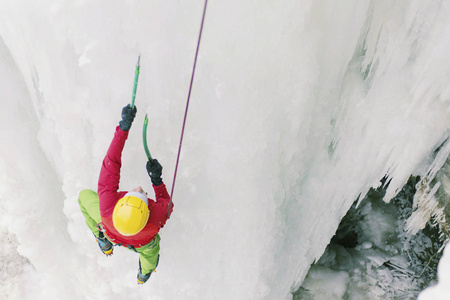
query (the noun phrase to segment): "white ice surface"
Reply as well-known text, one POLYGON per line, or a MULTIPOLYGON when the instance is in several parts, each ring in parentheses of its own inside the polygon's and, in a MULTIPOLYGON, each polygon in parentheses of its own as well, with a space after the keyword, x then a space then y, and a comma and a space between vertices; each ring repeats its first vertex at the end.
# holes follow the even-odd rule
POLYGON ((162 232, 161 259, 158 271, 145 286, 136 287, 137 255, 119 248, 111 259, 102 256, 78 209, 77 194, 82 188, 96 188, 101 162, 120 117, 121 108, 130 101, 135 61, 140 53, 142 66, 137 98, 138 113, 123 155, 122 190, 141 185, 150 187, 141 140, 141 128, 145 113, 149 113, 149 143, 151 152, 164 166, 164 181, 171 187, 181 126, 203 5, 203 1, 170 1, 2 0, 0 12, 0 74, 1 108, 0 207, 2 240, 12 236, 11 247, 3 261, 17 265, 12 276, 2 267, 2 293, 11 299, 116 299, 146 297, 150 299, 290 299, 290 293, 299 286, 314 259, 318 260, 352 202, 371 188, 387 173, 392 179, 385 201, 394 196, 413 172, 423 176, 428 156, 448 133, 450 93, 450 1, 355 1, 209 1, 174 200, 176 210, 162 232))

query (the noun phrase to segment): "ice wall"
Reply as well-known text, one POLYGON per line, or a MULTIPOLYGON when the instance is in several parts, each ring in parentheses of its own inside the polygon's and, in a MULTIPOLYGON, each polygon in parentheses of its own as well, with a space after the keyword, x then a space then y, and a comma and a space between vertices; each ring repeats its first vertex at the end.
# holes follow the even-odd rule
POLYGON ((1 137, 2 141, 0 199, 3 233, 16 235, 21 260, 16 282, 29 281, 29 285, 7 289, 9 295, 35 299, 56 298, 118 299, 144 296, 159 299, 287 299, 300 284, 313 260, 319 258, 351 203, 387 174, 392 178, 386 197, 387 202, 413 173, 422 174, 431 163, 427 158, 446 136, 449 125, 449 54, 450 1, 283 1, 209 1, 174 202, 176 210, 162 232, 161 262, 156 275, 144 286, 136 287, 137 255, 120 248, 110 260, 101 255, 77 206, 77 193, 84 188, 95 188, 101 162, 120 117, 121 108, 130 101, 135 61, 140 53, 142 66, 137 98, 138 114, 123 155, 122 190, 142 185, 150 189, 141 142, 141 125, 145 113, 149 114, 149 143, 152 154, 164 164, 164 180, 170 188, 203 4, 199 1, 44 1, 3 0, 0 12, 2 102, 1 137))

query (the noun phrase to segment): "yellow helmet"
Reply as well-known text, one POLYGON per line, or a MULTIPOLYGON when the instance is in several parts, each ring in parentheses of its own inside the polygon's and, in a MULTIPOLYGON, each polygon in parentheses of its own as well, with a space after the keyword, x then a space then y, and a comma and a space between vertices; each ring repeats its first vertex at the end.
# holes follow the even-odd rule
POLYGON ((128 192, 124 197, 120 199, 115 206, 113 213, 113 222, 114 226, 119 233, 125 236, 130 236, 134 235, 138 233, 144 228, 147 223, 150 213, 148 207, 148 198, 141 193, 137 192, 128 192))

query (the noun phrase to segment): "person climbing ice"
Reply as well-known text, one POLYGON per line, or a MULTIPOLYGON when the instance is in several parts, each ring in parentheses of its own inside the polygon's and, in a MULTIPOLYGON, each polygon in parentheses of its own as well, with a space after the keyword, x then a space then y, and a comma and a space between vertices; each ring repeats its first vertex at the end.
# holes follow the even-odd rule
POLYGON ((155 158, 147 161, 146 168, 151 180, 155 195, 156 201, 149 199, 146 192, 139 186, 129 191, 119 191, 120 172, 122 151, 137 110, 135 106, 129 104, 122 109, 122 119, 116 128, 114 136, 102 164, 98 185, 98 194, 92 190, 82 190, 79 195, 78 202, 87 224, 94 235, 102 252, 107 256, 113 255, 113 246, 120 245, 140 254, 139 259, 139 267, 137 278, 139 284, 145 283, 158 266, 159 261, 160 239, 159 231, 165 224, 173 209, 173 205, 162 178, 162 166, 155 158))

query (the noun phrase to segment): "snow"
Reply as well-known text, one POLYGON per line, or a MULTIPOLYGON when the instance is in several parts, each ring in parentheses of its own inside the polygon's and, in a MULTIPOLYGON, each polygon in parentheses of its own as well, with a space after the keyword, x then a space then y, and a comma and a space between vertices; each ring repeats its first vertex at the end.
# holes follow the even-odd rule
POLYGON ((449 259, 450 251, 450 247, 445 247, 444 254, 440 261, 438 268, 438 277, 439 283, 436 285, 428 288, 419 295, 418 300, 427 300, 431 299, 436 300, 443 300, 448 299, 448 295, 450 294, 450 269, 449 265, 450 265, 449 259))
POLYGON ((341 271, 335 271, 326 267, 320 266, 313 266, 309 272, 309 276, 305 279, 304 283, 309 289, 319 299, 341 299, 344 295, 348 285, 349 281, 349 276, 347 272, 341 271))
MULTIPOLYGON (((433 163, 433 152, 449 135, 450 67, 448 63, 450 24, 450 1, 330 1, 209 1, 174 197, 175 211, 161 233, 161 261, 156 274, 144 286, 136 286, 137 256, 125 249, 116 249, 112 258, 102 256, 78 209, 77 194, 83 188, 95 189, 102 160, 120 118, 120 109, 130 101, 136 60, 141 54, 141 74, 136 100, 138 113, 124 151, 121 189, 150 186, 141 139, 141 129, 145 113, 149 113, 149 149, 162 164, 164 181, 171 188, 181 125, 204 2, 169 1, 3 0, 0 12, 0 89, 3 96, 0 123, 1 154, 0 161, 0 236, 9 245, 2 256, 1 292, 5 299, 110 299, 146 297, 152 299, 289 299, 302 282, 312 262, 320 258, 345 213, 358 197, 377 185, 386 174, 391 180, 384 201, 394 198, 411 174, 424 176, 433 163)), ((338 298, 348 280, 345 274, 330 273, 338 298)), ((443 147, 440 153, 445 159, 450 147, 443 147)))

